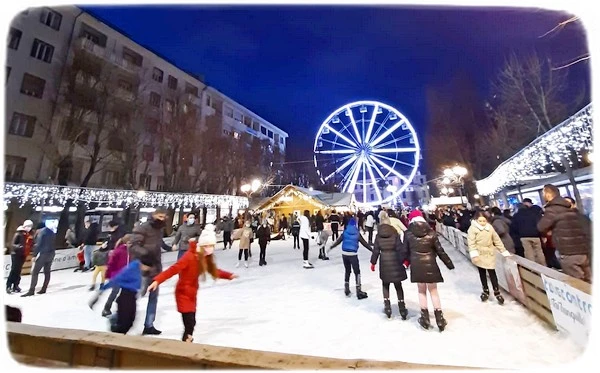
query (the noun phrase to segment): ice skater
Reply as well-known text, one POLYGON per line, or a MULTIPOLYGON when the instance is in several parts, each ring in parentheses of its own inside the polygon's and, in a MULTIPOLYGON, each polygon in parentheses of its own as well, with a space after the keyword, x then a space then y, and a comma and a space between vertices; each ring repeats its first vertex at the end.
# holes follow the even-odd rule
POLYGON ((430 325, 430 319, 427 301, 427 292, 429 292, 434 308, 434 313, 437 325, 440 331, 444 330, 447 324, 442 312, 441 303, 437 287, 437 283, 443 282, 443 277, 436 261, 438 255, 449 270, 455 269, 453 263, 441 245, 435 231, 433 231, 422 215, 417 209, 409 214, 409 226, 404 236, 404 242, 409 254, 411 269, 411 283, 417 283, 421 310, 421 315, 417 322, 425 329, 429 329, 430 325))
POLYGON ((291 227, 291 233, 293 237, 293 241, 294 249, 300 249, 300 242, 299 238, 300 230, 300 223, 299 219, 295 219, 292 224, 291 227))
POLYGON ((324 223, 324 228, 320 233, 318 237, 319 255, 319 259, 325 260, 329 260, 329 258, 326 253, 326 244, 329 239, 332 235, 332 232, 328 223, 324 223))
POLYGON ((175 295, 178 312, 181 313, 184 326, 182 341, 191 343, 193 340, 193 334, 196 322, 197 296, 199 288, 199 277, 207 272, 215 279, 224 279, 231 280, 238 277, 231 273, 218 269, 215 263, 213 255, 216 244, 216 236, 214 232, 214 225, 208 224, 202 232, 196 243, 194 239, 190 239, 188 252, 173 265, 155 277, 153 282, 148 288, 149 291, 153 291, 163 282, 177 274, 179 275, 175 290, 175 295))
POLYGON ((259 266, 267 265, 266 258, 266 248, 268 244, 271 240, 271 231, 268 225, 266 220, 263 220, 261 226, 257 229, 256 234, 258 241, 260 249, 260 253, 259 266))
POLYGON ((92 284, 89 290, 93 292, 96 288, 96 283, 98 275, 102 276, 101 277, 101 285, 105 283, 106 278, 106 274, 109 252, 107 244, 106 243, 92 253, 92 259, 93 270, 92 277, 92 284))
POLYGON ((236 264, 236 268, 240 266, 241 261, 243 253, 245 261, 244 265, 248 269, 248 260, 250 248, 251 244, 253 240, 253 232, 251 228, 251 225, 249 221, 247 221, 240 235, 239 244, 238 263, 236 264))
POLYGON ((406 247, 403 243, 399 233, 392 225, 387 213, 384 212, 379 219, 381 223, 377 228, 377 234, 375 238, 371 259, 371 271, 375 271, 375 264, 379 261, 379 269, 383 292, 384 302, 384 311, 388 318, 391 317, 390 286, 393 282, 397 295, 399 312, 403 320, 406 320, 408 313, 405 305, 403 288, 401 282, 407 279, 406 269, 402 263, 408 258, 408 252, 406 247))
POLYGON ((483 291, 480 297, 483 302, 489 300, 489 290, 486 271, 489 275, 492 285, 494 291, 494 295, 499 304, 503 305, 504 299, 500 292, 497 276, 495 269, 495 251, 498 250, 502 255, 506 257, 510 256, 510 252, 506 250, 502 241, 488 220, 488 215, 482 211, 478 211, 475 215, 471 225, 468 230, 468 248, 472 263, 478 268, 483 291))
MULTIPOLYGON (((127 234, 116 243, 115 249, 110 252, 108 262, 107 264, 106 277, 109 280, 122 270, 123 268, 127 266, 129 259, 128 248, 131 243, 132 236, 131 234, 127 234)), ((102 312, 102 316, 107 316, 111 315, 111 311, 112 305, 119 293, 120 288, 114 285, 102 312)))
POLYGON ((304 210, 303 214, 300 218, 300 230, 299 234, 303 244, 303 269, 311 269, 315 267, 310 263, 308 259, 309 251, 309 240, 311 237, 310 213, 309 210, 304 210))
POLYGON ((342 242, 342 256, 345 269, 345 295, 350 296, 351 294, 349 284, 350 275, 353 270, 355 276, 357 299, 364 299, 368 297, 367 293, 361 290, 361 284, 360 267, 357 253, 359 246, 359 242, 370 251, 372 251, 371 247, 360 234, 357 227, 356 221, 354 218, 350 218, 342 234, 331 247, 329 250, 330 251, 342 242))

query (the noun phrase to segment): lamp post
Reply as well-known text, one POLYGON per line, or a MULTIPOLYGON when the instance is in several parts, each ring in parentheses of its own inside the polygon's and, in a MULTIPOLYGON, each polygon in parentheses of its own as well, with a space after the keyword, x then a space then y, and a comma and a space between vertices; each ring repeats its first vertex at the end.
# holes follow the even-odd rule
POLYGON ((243 184, 240 189, 241 191, 247 195, 247 198, 250 198, 250 196, 261 188, 262 184, 261 180, 256 179, 249 183, 243 184))
MULTIPOLYGON (((468 170, 464 167, 459 165, 457 165, 451 168, 444 169, 443 173, 444 175, 442 182, 445 185, 460 185, 459 190, 461 200, 461 204, 463 204, 463 199, 464 180, 463 178, 468 174, 468 170)), ((453 192, 453 188, 449 188, 447 192, 451 193, 453 192)))

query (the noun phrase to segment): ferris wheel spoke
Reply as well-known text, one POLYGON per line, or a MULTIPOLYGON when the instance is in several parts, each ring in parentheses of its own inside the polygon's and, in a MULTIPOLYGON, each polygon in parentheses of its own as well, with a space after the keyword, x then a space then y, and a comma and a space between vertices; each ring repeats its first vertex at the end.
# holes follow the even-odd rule
POLYGON ((346 141, 349 144, 357 148, 358 146, 355 142, 351 140, 347 137, 341 133, 330 126, 328 125, 326 125, 328 129, 339 137, 346 141))
MULTIPOLYGON (((337 173, 339 173, 347 167, 353 162, 356 160, 357 156, 355 153, 354 155, 346 156, 350 158, 342 165, 324 179, 326 181, 336 174, 337 173)), ((346 157, 342 158, 345 159, 346 157)), ((342 160, 343 159, 339 160, 342 161, 342 160)))
POLYGON ((385 125, 389 118, 390 118, 391 112, 388 112, 386 116, 382 122, 380 123, 375 132, 370 138, 372 139, 377 137, 381 131, 385 128, 385 125))
POLYGON ((384 180, 386 179, 386 177, 381 171, 375 164, 372 160, 373 159, 369 158, 370 165, 374 168, 381 178, 384 180))
POLYGON ((402 118, 381 135, 374 140, 369 144, 373 147, 375 146, 384 139, 392 133, 405 122, 402 118))
POLYGON ((316 153, 321 154, 351 154, 356 153, 356 150, 352 149, 336 149, 334 150, 326 150, 316 151, 316 153))
POLYGON ((398 138, 395 138, 382 144, 381 143, 376 145, 374 148, 383 148, 388 145, 411 137, 413 135, 409 133, 409 134, 402 136, 398 138))
POLYGON ((360 160, 353 164, 349 171, 345 173, 339 185, 343 185, 342 190, 342 192, 346 192, 348 188, 350 182, 354 174, 359 167, 360 163, 360 160))
POLYGON ((327 139, 321 138, 321 141, 324 141, 333 144, 333 145, 349 149, 357 149, 355 148, 345 144, 335 142, 327 139))
POLYGON ((385 159, 390 161, 394 163, 399 163, 406 166, 410 167, 414 167, 416 165, 396 159, 381 155, 377 155, 377 157, 381 159, 385 159))
MULTIPOLYGON (((377 183, 372 170, 371 164, 368 164, 367 167, 369 174, 373 187, 375 190, 377 197, 379 201, 383 201, 382 196, 377 185, 377 183)), ((365 200, 366 202, 366 197, 365 200)))
POLYGON ((357 142, 360 144, 362 143, 362 140, 355 121, 352 111, 350 107, 347 107, 347 113, 350 118, 351 124, 355 134, 357 142))
POLYGON ((356 185, 360 172, 361 166, 363 162, 363 158, 359 158, 354 174, 353 174, 349 184, 347 192, 351 193, 355 193, 354 192, 356 185))
POLYGON ((367 200, 367 192, 366 175, 365 166, 365 162, 362 162, 362 168, 363 184, 363 188, 362 186, 363 192, 363 202, 366 202, 367 200))
MULTIPOLYGON (((364 143, 368 143, 372 132, 374 123, 375 123, 375 119, 377 115, 377 110, 378 112, 379 106, 377 105, 375 105, 373 114, 369 123, 366 135, 364 139, 364 143)), ((364 126, 364 122, 363 120, 363 124, 364 126)))
POLYGON ((376 154, 385 153, 406 153, 413 152, 417 151, 417 148, 412 147, 410 148, 395 148, 379 149, 377 148, 372 150, 373 153, 378 153, 376 154))
POLYGON ((372 158, 371 159, 382 166, 390 172, 392 173, 401 179, 407 184, 409 184, 409 180, 404 176, 399 173, 389 166, 379 159, 378 158, 377 156, 372 156, 372 158))

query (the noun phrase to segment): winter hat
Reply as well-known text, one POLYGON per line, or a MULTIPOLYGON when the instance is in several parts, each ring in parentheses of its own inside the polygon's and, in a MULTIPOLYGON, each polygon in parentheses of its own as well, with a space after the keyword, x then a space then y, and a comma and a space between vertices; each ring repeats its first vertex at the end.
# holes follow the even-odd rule
POLYGON ((34 224, 31 220, 27 220, 23 223, 22 227, 27 227, 25 226, 33 227, 34 225, 34 224))
POLYGON ((389 216, 386 211, 381 211, 379 215, 380 223, 383 224, 390 224, 390 220, 389 216))
POLYGON ((15 230, 18 232, 25 231, 24 225, 23 227, 22 225, 20 226, 15 230))
POLYGON ((414 218, 419 217, 423 218, 423 217, 422 213, 418 210, 415 209, 409 213, 408 218, 409 222, 412 222, 414 218))
POLYGON ((207 224, 201 234, 198 240, 197 246, 206 248, 204 250, 206 255, 211 255, 214 248, 210 248, 210 254, 205 246, 215 246, 217 242, 216 240, 215 227, 211 224, 207 224))

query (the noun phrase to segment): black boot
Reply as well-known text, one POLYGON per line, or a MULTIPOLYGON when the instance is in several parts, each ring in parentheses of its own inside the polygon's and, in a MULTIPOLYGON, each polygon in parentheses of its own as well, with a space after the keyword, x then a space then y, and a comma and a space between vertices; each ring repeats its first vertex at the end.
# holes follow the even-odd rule
POLYGON ((363 299, 368 298, 368 297, 367 293, 362 291, 361 289, 361 285, 357 285, 356 287, 357 297, 359 300, 363 299))
POLYGON ((384 312, 388 318, 388 319, 391 318, 391 312, 392 314, 390 301, 389 299, 385 299, 384 302, 384 312))
POLYGON ((23 290, 21 288, 15 285, 13 288, 13 292, 18 293, 19 293, 23 290))
POLYGON ((418 320, 418 323, 425 329, 429 329, 430 325, 430 318, 429 314, 428 309, 421 309, 421 315, 418 320))
POLYGON ((489 289, 483 289, 483 291, 480 297, 482 302, 484 302, 488 300, 489 298, 489 289))
POLYGON ((6 290, 7 294, 12 294, 12 289, 9 287, 7 287, 6 290))
POLYGON ((504 304, 504 299, 499 290, 500 289, 495 289, 494 291, 494 295, 499 304, 502 305, 504 304))
POLYGON ((348 298, 351 295, 350 286, 349 287, 349 282, 345 282, 345 294, 348 298))
POLYGON ((20 296, 23 297, 27 297, 32 296, 34 295, 34 291, 30 290, 28 292, 20 296))
POLYGON ((437 310, 434 310, 434 313, 437 325, 441 333, 445 328, 447 326, 447 322, 444 317, 441 309, 437 310))
POLYGON ((159 335, 163 332, 159 330, 158 330, 153 326, 149 328, 145 327, 142 334, 145 335, 159 335))
POLYGON ((320 248, 319 253, 318 259, 323 259, 323 250, 321 249, 320 248))
POLYGON ((398 303, 399 311, 403 321, 407 319, 408 312, 406 308, 405 303, 403 300, 399 300, 398 303))

